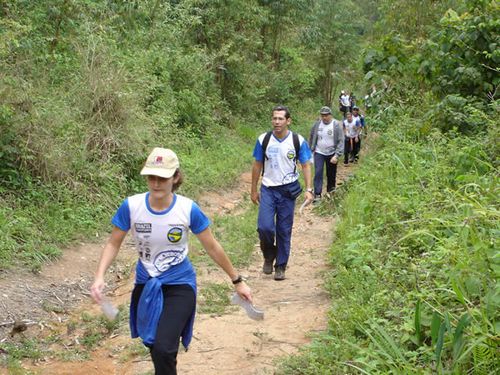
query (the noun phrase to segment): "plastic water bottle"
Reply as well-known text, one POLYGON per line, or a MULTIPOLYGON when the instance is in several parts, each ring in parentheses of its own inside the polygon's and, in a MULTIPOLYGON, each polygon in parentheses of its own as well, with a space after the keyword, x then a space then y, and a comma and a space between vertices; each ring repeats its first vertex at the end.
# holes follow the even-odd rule
POLYGON ((119 310, 108 300, 107 299, 103 299, 101 303, 101 309, 106 318, 112 321, 112 320, 116 319, 119 310))
POLYGON ((243 299, 236 293, 235 292, 232 296, 231 301, 234 304, 240 305, 240 306, 245 309, 246 312, 249 317, 254 320, 263 320, 264 318, 264 312, 261 310, 257 308, 248 301, 243 299))

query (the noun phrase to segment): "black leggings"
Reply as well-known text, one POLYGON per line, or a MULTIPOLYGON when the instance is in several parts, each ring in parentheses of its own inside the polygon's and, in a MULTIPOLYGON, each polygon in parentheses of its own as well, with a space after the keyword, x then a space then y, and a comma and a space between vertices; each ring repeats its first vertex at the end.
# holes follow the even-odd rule
POLYGON ((354 138, 345 137, 344 150, 344 164, 348 164, 349 161, 354 162, 352 161, 358 160, 358 155, 360 148, 360 139, 358 136, 358 143, 357 141, 356 143, 354 138), (351 145, 351 140, 352 142, 352 148, 351 145))
MULTIPOLYGON (((189 285, 184 284, 182 285, 167 285, 162 286, 163 296, 164 300, 163 309, 158 325, 154 344, 150 346, 148 345, 155 369, 155 375, 176 375, 177 354, 180 342, 180 337, 183 329, 191 317, 195 304, 195 294, 193 290, 189 285)), ((137 305, 145 284, 137 284, 133 290, 131 303, 137 314, 137 305)))

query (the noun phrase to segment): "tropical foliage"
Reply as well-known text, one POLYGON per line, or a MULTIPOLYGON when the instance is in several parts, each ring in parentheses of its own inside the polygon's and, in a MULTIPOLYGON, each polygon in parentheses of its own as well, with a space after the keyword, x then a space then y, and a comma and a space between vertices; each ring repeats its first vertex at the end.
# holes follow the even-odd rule
POLYGON ((299 102, 305 108, 316 100, 319 70, 309 59, 315 60, 308 47, 301 44, 312 11, 318 12, 313 3, 304 0, 268 1, 227 0, 223 1, 188 0, 181 1, 75 0, 19 1, 1 0, 0 5, 0 133, 0 203, 0 259, 5 266, 20 261, 36 269, 47 259, 58 255, 60 246, 80 235, 87 236, 103 229, 110 213, 127 193, 144 189, 143 181, 138 179, 137 172, 148 150, 159 143, 178 151, 189 178, 182 191, 194 194, 209 186, 215 188, 240 172, 242 154, 247 164, 251 159, 251 150, 257 131, 268 125, 268 114, 273 105, 284 102, 294 108, 299 102))
MULTIPOLYGON (((377 374, 498 374, 500 291, 498 287, 499 269, 498 154, 499 116, 497 89, 499 84, 498 51, 498 3, 477 0, 443 12, 439 23, 432 17, 415 29, 413 38, 407 27, 400 29, 389 28, 395 21, 387 10, 388 2, 382 2, 374 30, 391 29, 384 37, 377 37, 365 50, 363 62, 366 84, 372 86, 373 105, 369 117, 374 139, 370 152, 346 188, 340 189, 336 200, 320 208, 324 214, 339 214, 341 219, 330 255, 332 268, 326 285, 333 298, 328 331, 318 336, 306 350, 282 363, 280 374, 337 374, 354 373, 377 374)), ((403 2, 392 2, 396 9, 403 2)))

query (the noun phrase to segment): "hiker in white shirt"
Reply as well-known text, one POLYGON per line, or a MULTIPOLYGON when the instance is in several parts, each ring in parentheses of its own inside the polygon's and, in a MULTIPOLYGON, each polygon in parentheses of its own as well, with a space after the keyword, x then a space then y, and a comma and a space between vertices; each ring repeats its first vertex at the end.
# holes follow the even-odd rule
POLYGON ((342 90, 339 99, 340 110, 343 114, 343 118, 345 119, 346 117, 346 113, 350 111, 350 105, 351 105, 350 101, 350 97, 345 90, 342 90))
POLYGON ((334 191, 336 183, 337 163, 339 158, 342 156, 344 147, 344 136, 342 126, 338 120, 334 119, 330 108, 325 106, 320 109, 321 120, 316 121, 313 125, 311 129, 309 140, 310 147, 313 152, 315 172, 314 177, 314 186, 315 202, 321 198, 323 185, 323 170, 326 169, 327 183, 327 193, 334 191))
POLYGON ((359 143, 359 135, 361 131, 361 125, 359 120, 354 119, 351 112, 346 112, 346 118, 343 122, 343 126, 345 138, 344 147, 344 165, 346 165, 350 162, 357 162, 357 157, 355 143, 359 143))

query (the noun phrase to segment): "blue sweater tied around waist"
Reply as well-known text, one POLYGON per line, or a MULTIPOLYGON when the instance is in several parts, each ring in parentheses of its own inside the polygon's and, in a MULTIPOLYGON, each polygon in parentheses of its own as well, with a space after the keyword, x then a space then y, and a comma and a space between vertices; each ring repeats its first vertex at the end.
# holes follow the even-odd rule
MULTIPOLYGON (((186 284, 191 286, 196 294, 197 289, 196 284, 196 274, 192 265, 187 257, 180 263, 171 267, 166 271, 157 277, 150 277, 140 259, 137 263, 136 270, 136 280, 135 284, 145 284, 137 306, 137 317, 132 304, 130 308, 130 326, 132 338, 141 337, 144 344, 149 346, 154 344, 157 329, 159 321, 163 308, 163 299, 162 285, 175 285, 186 284)), ((193 335, 194 320, 196 308, 193 308, 192 316, 183 329, 181 334, 183 347, 187 350, 193 335)))

